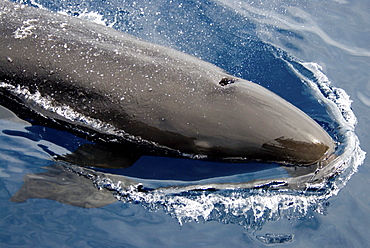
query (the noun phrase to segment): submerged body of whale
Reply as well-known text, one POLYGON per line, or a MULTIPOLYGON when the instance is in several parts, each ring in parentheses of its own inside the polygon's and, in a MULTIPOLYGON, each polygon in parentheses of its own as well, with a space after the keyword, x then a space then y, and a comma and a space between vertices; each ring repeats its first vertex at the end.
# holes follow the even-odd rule
POLYGON ((271 161, 287 164, 307 165, 320 163, 334 152, 335 144, 329 135, 313 120, 294 106, 268 90, 254 83, 228 75, 221 69, 197 58, 162 46, 150 43, 101 25, 35 8, 24 6, 1 0, 0 5, 0 79, 3 90, 13 95, 29 108, 34 110, 49 118, 71 123, 99 133, 114 135, 138 144, 151 146, 188 155, 219 159, 247 159, 271 161))

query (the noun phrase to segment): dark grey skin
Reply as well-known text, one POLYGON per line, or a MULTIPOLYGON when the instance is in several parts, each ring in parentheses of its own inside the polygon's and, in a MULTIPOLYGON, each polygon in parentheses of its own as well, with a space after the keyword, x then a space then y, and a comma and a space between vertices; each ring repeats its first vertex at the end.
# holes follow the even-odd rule
MULTIPOLYGON (((213 159, 246 159, 272 161, 287 164, 309 165, 320 163, 334 152, 335 144, 329 135, 313 120, 300 110, 270 91, 252 82, 231 76, 218 67, 194 57, 172 49, 150 43, 101 25, 35 8, 24 6, 1 0, 0 5, 0 81, 16 86, 26 86, 31 93, 38 92, 44 97, 52 100, 54 106, 66 105, 80 114, 111 125, 115 127, 114 134, 134 142, 153 145, 191 155, 200 155, 213 159)), ((73 123, 103 133, 107 131, 65 116, 41 107, 40 102, 27 100, 24 96, 17 94, 24 104, 48 117, 73 123)), ((14 93, 10 87, 3 86, 14 93)))

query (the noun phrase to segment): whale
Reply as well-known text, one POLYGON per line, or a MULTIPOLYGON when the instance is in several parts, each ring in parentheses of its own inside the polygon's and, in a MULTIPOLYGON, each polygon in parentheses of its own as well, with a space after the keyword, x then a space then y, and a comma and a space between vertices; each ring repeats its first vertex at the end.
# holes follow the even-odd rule
POLYGON ((173 49, 149 42, 99 24, 42 9, 0 0, 0 85, 2 98, 8 97, 14 99, 25 108, 36 112, 47 119, 65 126, 72 126, 74 131, 92 137, 99 135, 103 141, 126 142, 194 159, 227 160, 249 160, 275 162, 286 165, 304 166, 322 164, 335 152, 335 143, 328 133, 314 120, 302 111, 274 93, 259 85, 244 79, 230 75, 219 67, 188 54, 173 49))

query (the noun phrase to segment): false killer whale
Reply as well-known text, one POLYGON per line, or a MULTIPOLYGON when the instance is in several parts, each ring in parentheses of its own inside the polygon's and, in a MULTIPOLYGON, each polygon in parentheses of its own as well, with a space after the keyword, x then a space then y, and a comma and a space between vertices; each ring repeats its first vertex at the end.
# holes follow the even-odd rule
POLYGON ((0 77, 2 94, 12 96, 24 106, 54 121, 72 125, 81 131, 108 135, 140 145, 157 148, 193 158, 262 160, 294 165, 308 165, 322 163, 336 150, 334 142, 324 129, 302 111, 270 91, 252 82, 232 76, 216 66, 195 57, 172 49, 148 42, 110 28, 83 20, 2 0, 0 0, 0 77))

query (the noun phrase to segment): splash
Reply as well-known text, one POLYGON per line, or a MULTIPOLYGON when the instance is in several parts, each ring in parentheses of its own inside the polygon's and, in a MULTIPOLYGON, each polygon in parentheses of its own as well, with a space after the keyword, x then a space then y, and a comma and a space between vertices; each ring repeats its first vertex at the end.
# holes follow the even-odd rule
POLYGON ((24 21, 22 26, 15 30, 14 34, 14 38, 19 39, 23 39, 27 38, 27 37, 32 35, 34 30, 35 30, 35 26, 32 24, 36 22, 37 24, 37 20, 35 19, 30 19, 25 21, 24 21))
MULTIPOLYGON (((86 9, 75 13, 74 16, 88 21, 93 22, 97 24, 105 26, 110 26, 110 27, 114 24, 109 24, 107 20, 103 18, 105 17, 104 16, 95 11, 89 11, 86 9)), ((71 15, 72 14, 67 11, 61 10, 63 11, 58 11, 59 14, 67 15, 71 15)))

